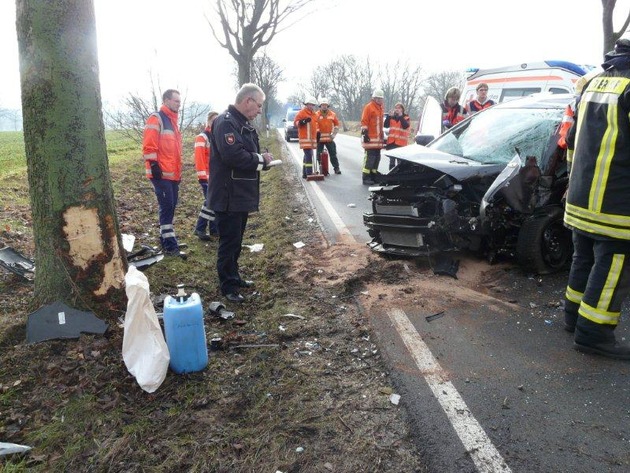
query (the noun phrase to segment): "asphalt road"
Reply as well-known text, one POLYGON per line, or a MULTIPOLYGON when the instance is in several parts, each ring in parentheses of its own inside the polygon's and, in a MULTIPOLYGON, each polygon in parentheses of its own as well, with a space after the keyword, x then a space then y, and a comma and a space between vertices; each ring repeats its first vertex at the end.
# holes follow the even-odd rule
MULTIPOLYGON (((581 354, 572 349, 572 336, 562 329, 562 309, 556 305, 563 297, 567 272, 545 277, 532 276, 515 268, 497 273, 496 286, 490 285, 482 298, 464 292, 455 298, 446 291, 433 294, 444 313, 430 322, 416 304, 377 307, 368 314, 381 351, 389 365, 396 388, 408 413, 416 442, 431 472, 620 472, 630 472, 630 364, 581 354)), ((338 135, 337 143, 342 175, 330 175, 323 181, 305 181, 305 188, 331 243, 342 236, 362 243, 368 240, 362 221, 362 213, 370 208, 368 187, 361 184, 362 152, 358 138, 338 135)), ((617 330, 617 338, 630 340, 628 308, 624 307, 621 326, 617 330)), ((301 156, 297 143, 287 144, 298 173, 301 156)), ((388 162, 382 161, 381 172, 386 172, 388 162)))

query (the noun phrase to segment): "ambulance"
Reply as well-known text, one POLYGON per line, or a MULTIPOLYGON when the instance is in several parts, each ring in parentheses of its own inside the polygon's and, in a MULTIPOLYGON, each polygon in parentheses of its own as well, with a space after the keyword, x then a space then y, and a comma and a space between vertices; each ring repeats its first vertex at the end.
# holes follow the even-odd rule
POLYGON ((537 93, 545 92, 554 94, 575 93, 575 82, 590 70, 592 66, 583 66, 567 61, 542 61, 489 69, 470 69, 466 71, 467 75, 466 81, 462 91, 460 102, 463 105, 476 97, 476 88, 479 83, 488 83, 488 98, 497 103, 507 101, 537 93))

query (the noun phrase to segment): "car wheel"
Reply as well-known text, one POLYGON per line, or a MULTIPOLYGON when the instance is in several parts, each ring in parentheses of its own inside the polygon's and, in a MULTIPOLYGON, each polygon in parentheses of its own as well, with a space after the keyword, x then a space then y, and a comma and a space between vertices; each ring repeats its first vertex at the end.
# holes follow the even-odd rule
POLYGON ((563 269, 571 257, 572 253, 572 246, 571 233, 563 224, 563 209, 558 206, 548 208, 542 213, 533 216, 524 221, 520 229, 517 244, 517 259, 524 268, 540 274, 549 274, 563 269))
POLYGON ((291 140, 288 134, 285 134, 285 140, 288 142, 292 141, 291 140))

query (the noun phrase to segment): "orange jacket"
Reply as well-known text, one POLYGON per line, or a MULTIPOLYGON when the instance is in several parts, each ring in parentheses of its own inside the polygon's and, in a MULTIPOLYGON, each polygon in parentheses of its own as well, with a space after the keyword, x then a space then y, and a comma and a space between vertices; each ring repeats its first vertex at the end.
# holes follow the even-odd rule
POLYGON ((317 139, 316 141, 317 125, 316 114, 307 107, 306 106, 298 112, 295 117, 294 123, 298 130, 298 136, 299 144, 301 149, 313 149, 317 148, 317 139), (305 118, 311 118, 311 121, 304 125, 300 125, 299 121, 305 118))
POLYGON ((336 115, 336 113, 329 109, 325 111, 321 110, 316 112, 317 127, 319 132, 321 133, 320 138, 320 142, 324 143, 328 143, 333 141, 333 135, 337 133, 339 126, 339 121, 336 115))
POLYGON ((145 162, 145 174, 147 178, 151 178, 152 174, 150 166, 151 162, 157 161, 162 171, 162 179, 177 181, 181 181, 182 161, 182 139, 181 134, 178 128, 178 114, 172 111, 163 105, 158 112, 151 114, 147 120, 144 131, 143 138, 143 155, 145 162))
POLYGON ((562 148, 566 150, 568 146, 566 140, 567 135, 569 130, 574 122, 574 117, 575 113, 574 110, 575 102, 573 102, 567 106, 564 113, 559 131, 558 145, 562 148))
POLYGON ((367 129, 367 133, 370 141, 366 143, 361 138, 361 144, 364 149, 380 149, 384 147, 383 114, 383 110, 382 105, 377 104, 373 99, 364 107, 362 114, 361 123, 361 129, 367 129))
POLYGON ((395 144, 398 146, 408 146, 408 141, 410 129, 410 119, 408 115, 404 115, 398 119, 392 116, 389 117, 389 132, 387 140, 387 144, 395 144), (407 128, 402 127, 404 126, 402 122, 404 120, 407 128))
POLYGON ((209 178, 210 143, 208 135, 212 130, 207 126, 206 129, 195 138, 194 147, 194 152, 195 166, 197 173, 198 180, 207 182, 209 178))

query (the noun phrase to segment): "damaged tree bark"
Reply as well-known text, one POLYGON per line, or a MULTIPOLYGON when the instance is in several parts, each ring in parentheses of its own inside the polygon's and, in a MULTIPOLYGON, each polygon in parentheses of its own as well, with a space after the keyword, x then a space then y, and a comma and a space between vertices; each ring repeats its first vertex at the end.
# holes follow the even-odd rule
POLYGON ((107 156, 102 116, 93 1, 82 0, 57 0, 53 2, 34 0, 17 0, 17 32, 19 49, 25 143, 35 246, 35 304, 39 305, 59 300, 77 308, 88 309, 105 315, 108 309, 122 309, 125 303, 124 276, 127 269, 115 209, 107 156))

